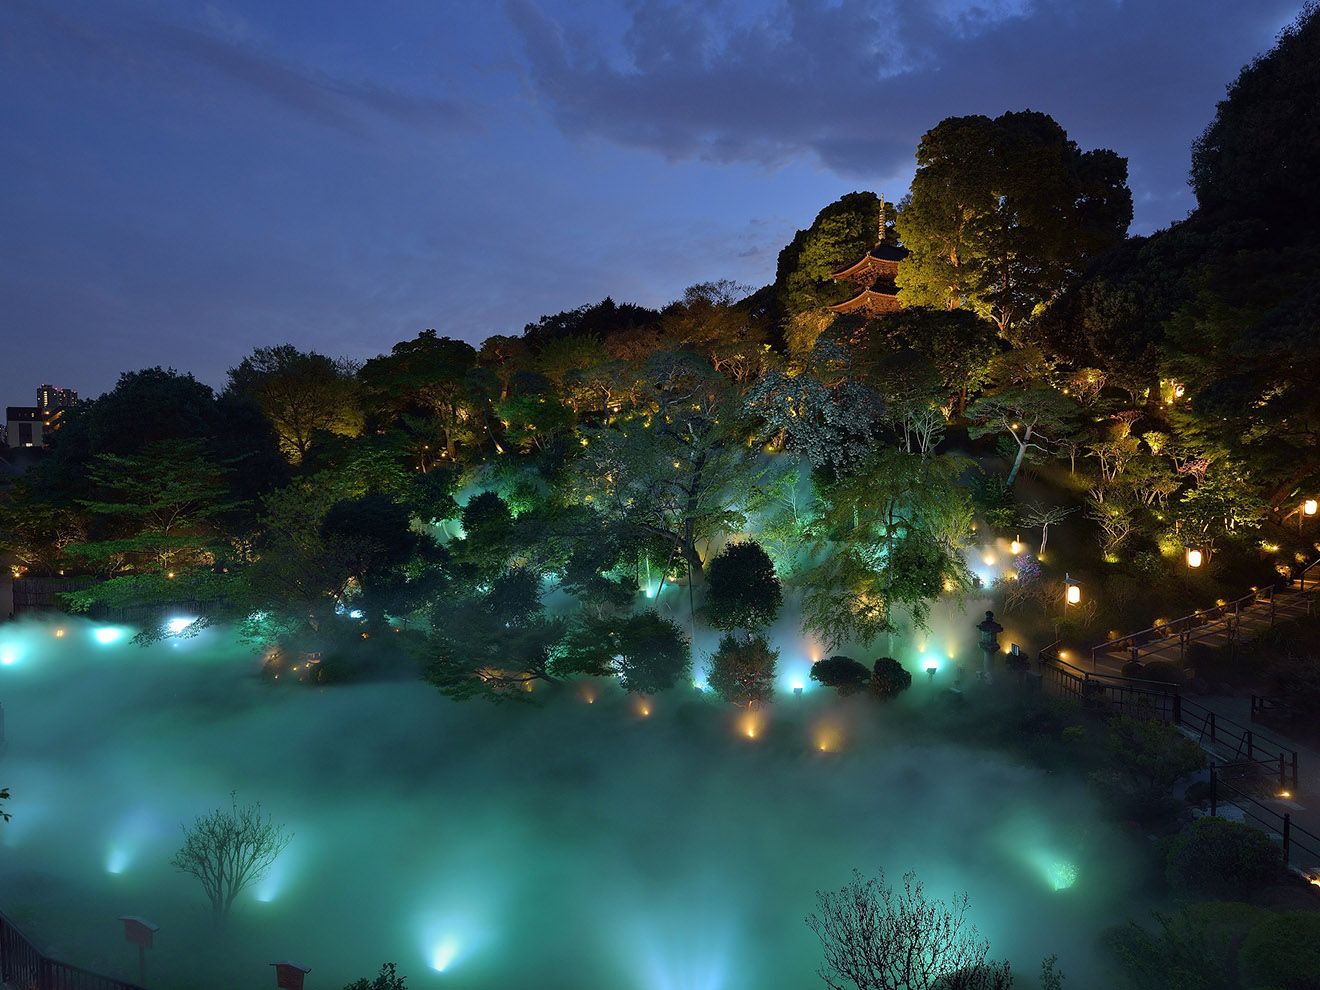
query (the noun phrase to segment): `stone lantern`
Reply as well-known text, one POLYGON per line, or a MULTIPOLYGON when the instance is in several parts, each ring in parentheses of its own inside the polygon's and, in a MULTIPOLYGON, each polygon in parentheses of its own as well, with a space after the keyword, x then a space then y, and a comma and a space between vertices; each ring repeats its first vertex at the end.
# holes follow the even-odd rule
POLYGON ((993 611, 987 610, 983 621, 976 626, 980 634, 980 641, 978 645, 983 654, 983 661, 981 678, 988 683, 992 680, 990 658, 999 651, 998 634, 1003 631, 1003 626, 995 621, 993 611))

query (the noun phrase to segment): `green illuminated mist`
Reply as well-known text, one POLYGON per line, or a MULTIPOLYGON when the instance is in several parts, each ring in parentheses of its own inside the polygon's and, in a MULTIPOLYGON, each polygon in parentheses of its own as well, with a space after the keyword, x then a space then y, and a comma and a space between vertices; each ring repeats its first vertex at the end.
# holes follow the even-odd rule
POLYGON ((59 959, 126 978, 136 978, 136 950, 125 943, 116 916, 141 915, 162 926, 148 960, 151 986, 178 990, 273 985, 269 961, 291 959, 309 967, 308 990, 333 990, 394 960, 411 987, 695 990, 818 987, 816 939, 803 923, 818 888, 843 886, 853 870, 917 871, 933 896, 969 891, 974 919, 998 955, 1030 975, 1043 955, 1058 951, 1072 990, 1095 985, 1094 933, 1122 919, 1129 878, 1121 842, 1092 820, 1092 805, 1079 789, 989 753, 904 743, 902 709, 840 703, 822 691, 783 700, 753 725, 694 690, 653 698, 642 708, 607 688, 566 692, 541 707, 451 703, 421 683, 404 682, 318 689, 262 682, 254 659, 216 632, 143 650, 86 624, 0 626, 0 696, 7 718, 8 753, 0 762, 0 785, 11 788, 13 821, 0 827, 0 908, 59 959), (226 935, 214 936, 200 886, 168 867, 183 821, 227 801, 231 788, 287 825, 295 837, 268 878, 240 897, 226 935))

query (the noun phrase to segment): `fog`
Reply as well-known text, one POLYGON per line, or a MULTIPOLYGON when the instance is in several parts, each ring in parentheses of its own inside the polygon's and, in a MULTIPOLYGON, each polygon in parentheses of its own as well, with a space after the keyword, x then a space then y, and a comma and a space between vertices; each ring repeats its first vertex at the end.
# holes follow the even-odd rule
MULTIPOLYGON (((148 956, 148 985, 173 990, 275 986, 271 961, 292 960, 310 968, 308 990, 335 990, 393 960, 410 987, 689 990, 818 987, 819 945, 802 918, 815 908, 814 892, 884 868, 893 881, 915 869, 932 896, 971 895, 971 919, 1031 988, 1043 955, 1058 952, 1071 990, 1110 984, 1098 970, 1095 934, 1126 917, 1134 883, 1128 839, 1101 823, 1084 788, 988 752, 906 739, 945 686, 921 673, 902 702, 882 707, 815 687, 749 717, 689 687, 639 702, 602 683, 534 695, 542 705, 452 703, 420 681, 323 687, 264 682, 256 659, 221 629, 143 649, 128 643, 133 632, 66 620, 0 624, 0 690, 8 749, 0 764, 13 821, 0 825, 0 908, 54 958, 125 979, 137 979, 137 956, 115 918, 135 914, 161 925, 148 956), (227 802, 232 789, 241 803, 256 801, 295 835, 268 878, 239 897, 226 933, 215 936, 200 883, 169 866, 184 822, 227 802)), ((814 645, 785 631, 786 680, 805 674, 814 645)), ((975 613, 953 617, 969 645, 975 613)))

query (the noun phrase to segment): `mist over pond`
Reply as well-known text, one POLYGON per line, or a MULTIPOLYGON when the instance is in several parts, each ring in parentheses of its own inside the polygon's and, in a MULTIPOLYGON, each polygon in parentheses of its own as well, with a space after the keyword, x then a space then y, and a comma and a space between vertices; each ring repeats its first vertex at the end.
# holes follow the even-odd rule
POLYGON ((1095 932, 1126 917, 1133 880, 1126 837, 1100 822, 1082 786, 1017 765, 1001 755, 947 744, 906 742, 934 690, 920 679, 903 703, 889 708, 819 690, 784 697, 754 721, 692 689, 639 702, 604 686, 569 688, 538 705, 453 703, 416 681, 315 688, 262 681, 258 661, 221 630, 141 649, 90 624, 67 621, 0 626, 0 700, 5 707, 8 751, 0 762, 0 785, 11 788, 13 821, 0 827, 0 908, 55 958, 125 978, 136 979, 136 954, 114 919, 139 914, 162 926, 149 957, 149 985, 182 989, 274 985, 270 961, 291 959, 309 967, 308 990, 333 990, 394 960, 412 988, 547 987, 700 990, 817 986, 818 942, 803 922, 818 889, 842 887, 852 871, 917 872, 932 896, 970 893, 972 921, 1031 987, 1041 957, 1057 951, 1071 989, 1105 985, 1095 953, 1095 932), (214 937, 200 884, 169 866, 184 822, 227 802, 234 789, 295 833, 269 877, 239 897, 226 935, 214 937))

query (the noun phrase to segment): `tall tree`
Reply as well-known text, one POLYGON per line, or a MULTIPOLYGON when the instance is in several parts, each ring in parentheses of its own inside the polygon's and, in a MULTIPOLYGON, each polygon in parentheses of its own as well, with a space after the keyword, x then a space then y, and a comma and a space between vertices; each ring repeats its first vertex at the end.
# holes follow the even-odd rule
POLYGON ((439 336, 429 328, 412 340, 395 344, 390 353, 366 361, 358 375, 367 392, 369 408, 388 423, 406 411, 420 414, 432 421, 451 461, 457 457, 460 443, 471 443, 474 438, 474 423, 468 391, 467 371, 476 364, 476 351, 470 344, 439 336))
POLYGON ((661 351, 647 361, 639 394, 643 408, 608 428, 582 430, 583 449, 576 466, 579 497, 603 510, 609 519, 622 521, 667 540, 695 576, 703 573, 702 546, 713 536, 736 530, 767 497, 762 484, 768 470, 747 447, 747 427, 739 422, 740 401, 736 391, 699 356, 683 351, 661 351))
POLYGON ((749 540, 729 544, 709 563, 706 607, 709 620, 715 628, 727 631, 745 629, 748 635, 773 623, 782 604, 782 592, 773 564, 763 548, 755 541, 749 540))
POLYGON ((1108 150, 1082 152, 1049 115, 1025 111, 1006 113, 993 120, 983 116, 948 118, 924 135, 917 153, 918 167, 909 196, 897 220, 897 232, 910 253, 900 268, 897 281, 905 303, 955 309, 965 303, 1008 335, 1059 292, 1092 259, 1121 241, 1133 214, 1125 160, 1108 150))
POLYGON ((1294 22, 1279 34, 1275 48, 1251 61, 1228 88, 1227 98, 1218 104, 1214 119, 1192 146, 1191 182, 1201 208, 1217 216, 1264 217, 1274 226, 1294 230, 1310 229, 1320 217, 1320 116, 1315 109, 1320 98, 1320 5, 1308 1, 1294 22))
MULTIPOLYGON (((779 256, 775 285, 778 304, 786 322, 798 315, 844 301, 854 294, 856 287, 831 280, 832 273, 858 260, 880 240, 880 199, 875 193, 867 191, 846 194, 820 211, 810 228, 799 232, 779 256)), ((898 211, 891 203, 886 210, 886 242, 893 243, 893 220, 898 211)))
POLYGON ((820 634, 830 648, 853 638, 868 645, 878 634, 894 631, 897 610, 905 610, 917 626, 925 626, 931 602, 947 590, 961 592, 972 584, 963 554, 971 529, 971 508, 966 492, 955 483, 965 462, 946 455, 926 459, 891 448, 878 450, 853 473, 822 487, 823 514, 815 525, 817 562, 804 580, 803 625, 820 634))
POLYGON ((292 345, 258 348, 228 372, 230 389, 253 399, 274 427, 281 449, 293 463, 300 463, 311 444, 314 432, 322 430, 350 437, 361 433, 363 416, 355 366, 348 362, 329 358, 314 351, 302 352, 292 345))
POLYGON ((1028 451, 1032 449, 1048 451, 1051 438, 1069 427, 1077 413, 1077 406, 1067 396, 1048 388, 1018 388, 982 397, 966 411, 973 424, 968 433, 974 437, 1001 432, 1008 433, 1018 450, 1004 485, 1012 486, 1028 451))

